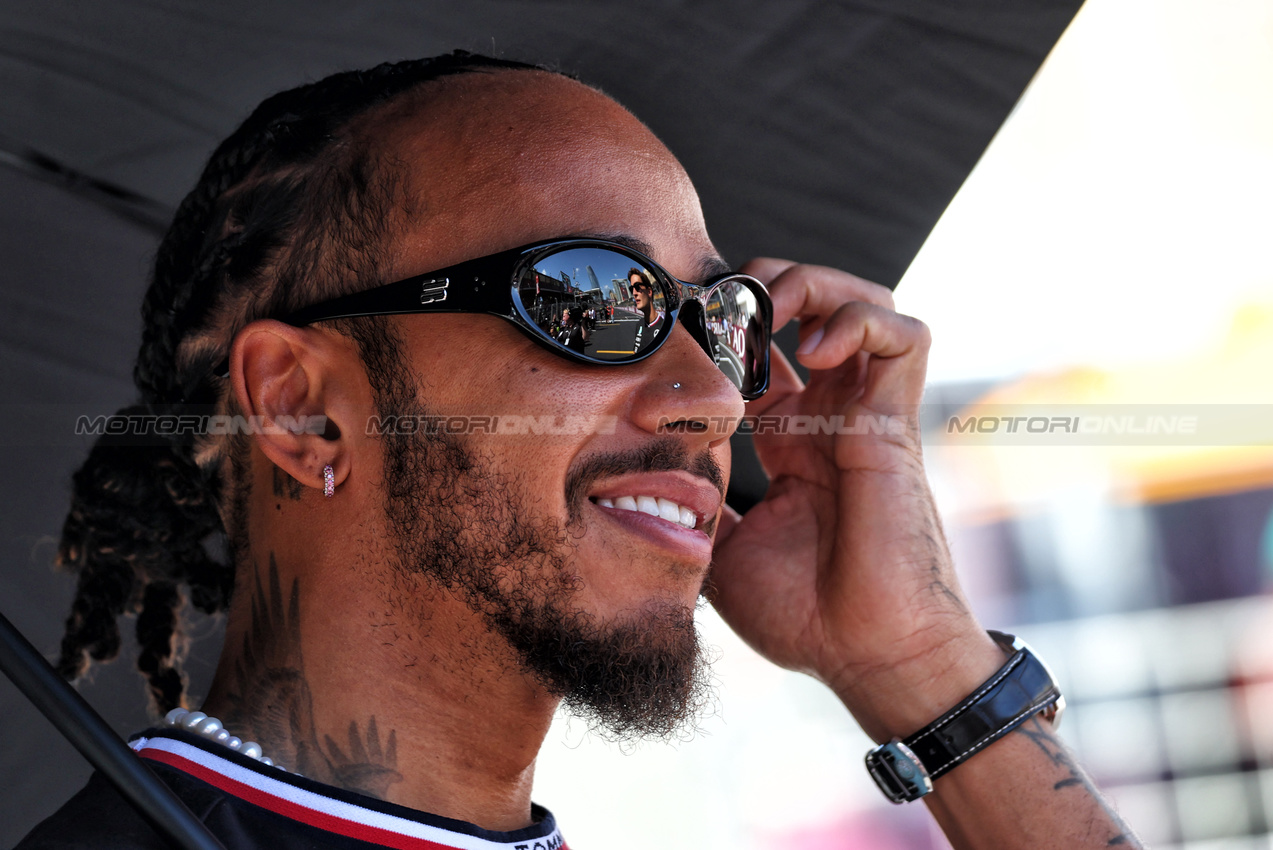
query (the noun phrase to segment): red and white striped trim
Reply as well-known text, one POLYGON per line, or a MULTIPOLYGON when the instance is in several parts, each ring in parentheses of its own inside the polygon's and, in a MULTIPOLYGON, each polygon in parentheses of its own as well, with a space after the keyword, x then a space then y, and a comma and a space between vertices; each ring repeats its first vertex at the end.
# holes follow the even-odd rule
POLYGON ((543 838, 502 842, 488 840, 380 812, 300 788, 288 782, 268 776, 182 741, 163 737, 141 737, 129 744, 142 757, 171 766, 245 801, 293 820, 358 840, 402 850, 568 850, 558 829, 543 838))

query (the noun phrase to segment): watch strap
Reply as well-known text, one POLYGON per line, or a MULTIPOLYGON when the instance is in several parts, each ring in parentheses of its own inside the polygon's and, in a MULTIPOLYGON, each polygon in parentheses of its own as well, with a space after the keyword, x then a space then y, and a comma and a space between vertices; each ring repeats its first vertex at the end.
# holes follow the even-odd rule
POLYGON ((975 753, 1014 729, 1023 722, 1060 698, 1061 694, 1047 669, 1025 645, 1016 648, 1014 639, 1002 633, 991 633, 998 643, 1006 642, 1013 652, 1007 663, 979 688, 958 705, 928 726, 902 741, 918 757, 932 779, 936 779, 975 753))
POLYGON ((931 782, 1040 712, 1052 710, 1047 718, 1055 725, 1064 701, 1048 669, 1022 641, 1003 633, 991 631, 990 636, 1011 655, 1005 665, 965 699, 932 723, 904 739, 892 741, 870 751, 867 756, 868 770, 887 797, 894 802, 904 802, 919 798, 931 790, 931 782))

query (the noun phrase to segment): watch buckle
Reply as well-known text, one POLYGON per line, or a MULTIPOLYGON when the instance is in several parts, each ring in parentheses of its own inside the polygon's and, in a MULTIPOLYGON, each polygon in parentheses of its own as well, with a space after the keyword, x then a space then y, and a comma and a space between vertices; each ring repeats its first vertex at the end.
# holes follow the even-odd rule
POLYGON ((897 804, 916 800, 932 791, 932 780, 927 770, 913 751, 897 738, 869 751, 866 756, 866 766, 873 779, 890 802, 897 804))

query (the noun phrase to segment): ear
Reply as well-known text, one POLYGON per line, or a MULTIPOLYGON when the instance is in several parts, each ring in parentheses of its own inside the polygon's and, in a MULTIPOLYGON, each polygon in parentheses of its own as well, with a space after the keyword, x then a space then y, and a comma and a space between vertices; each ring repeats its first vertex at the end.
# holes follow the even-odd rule
POLYGON ((349 350, 340 337, 318 329, 294 327, 274 320, 260 320, 247 325, 236 336, 230 351, 230 378, 235 399, 250 424, 255 443, 272 463, 300 483, 322 489, 324 481, 323 468, 331 464, 338 485, 349 473, 349 451, 340 435, 345 432, 339 419, 348 408, 338 389, 348 383, 333 379, 348 366, 349 350))

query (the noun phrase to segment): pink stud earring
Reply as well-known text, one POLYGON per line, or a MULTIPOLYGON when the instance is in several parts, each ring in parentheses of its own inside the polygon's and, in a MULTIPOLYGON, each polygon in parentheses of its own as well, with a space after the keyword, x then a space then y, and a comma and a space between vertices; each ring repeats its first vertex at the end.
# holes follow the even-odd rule
POLYGON ((329 464, 324 466, 323 471, 323 493, 325 497, 330 498, 334 496, 335 488, 334 471, 332 466, 329 464))

